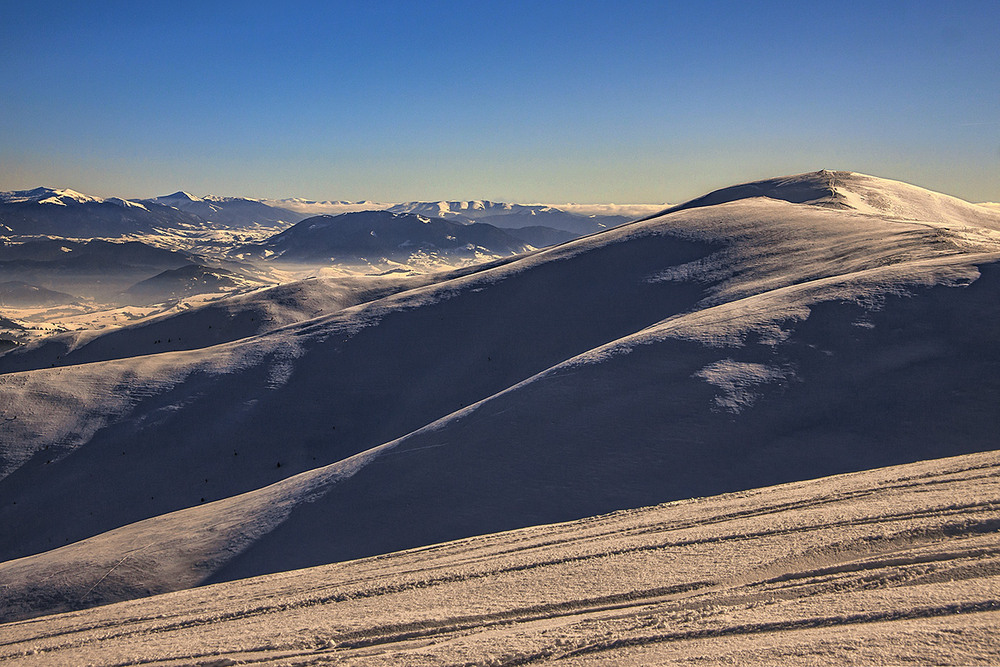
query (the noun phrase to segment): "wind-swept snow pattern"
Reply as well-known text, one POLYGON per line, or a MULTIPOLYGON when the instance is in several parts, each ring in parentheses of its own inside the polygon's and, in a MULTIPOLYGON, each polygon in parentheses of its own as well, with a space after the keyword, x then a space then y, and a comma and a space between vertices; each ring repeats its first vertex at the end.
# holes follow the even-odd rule
MULTIPOLYGON (((0 626, 0 664, 328 665, 557 664, 647 665, 652 664, 995 664, 1000 618, 1000 456, 993 452, 931 461, 625 511, 583 520, 465 539, 382 556, 266 576, 0 626)), ((91 596, 135 575, 146 545, 138 541, 122 558, 98 550, 87 574, 91 596)), ((9 582, 28 566, 16 561, 0 570, 9 582)), ((39 591, 53 580, 37 577, 39 591)))
POLYGON ((740 362, 727 359, 712 363, 696 372, 695 375, 723 391, 714 401, 722 408, 737 413, 750 406, 758 395, 753 390, 758 386, 769 382, 785 380, 788 374, 780 369, 758 363, 740 362))
POLYGON ((648 218, 548 248, 449 273, 422 277, 322 278, 256 292, 100 335, 66 336, 0 356, 0 581, 16 615, 39 615, 195 586, 355 559, 483 534, 855 471, 997 449, 1000 394, 1000 212, 900 183, 857 174, 823 171, 730 188, 648 218))

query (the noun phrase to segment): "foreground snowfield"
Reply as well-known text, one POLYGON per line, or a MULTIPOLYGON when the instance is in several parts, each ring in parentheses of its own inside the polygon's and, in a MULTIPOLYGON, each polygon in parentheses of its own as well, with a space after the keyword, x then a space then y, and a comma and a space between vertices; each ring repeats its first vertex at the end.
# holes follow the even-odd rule
POLYGON ((1000 632, 1000 453, 991 452, 910 464, 632 510, 576 521, 472 538, 377 557, 254 578, 0 626, 0 663, 43 665, 211 665, 252 664, 440 665, 445 664, 516 665, 556 661, 560 664, 996 664, 1000 632))

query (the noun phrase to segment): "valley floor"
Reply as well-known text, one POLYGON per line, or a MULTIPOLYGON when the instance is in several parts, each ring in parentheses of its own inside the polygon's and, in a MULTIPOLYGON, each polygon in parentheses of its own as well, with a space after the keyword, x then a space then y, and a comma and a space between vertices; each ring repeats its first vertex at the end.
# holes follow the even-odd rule
POLYGON ((551 662, 562 664, 998 664, 1000 650, 1000 451, 904 465, 628 511, 568 523, 534 527, 369 558, 188 590, 86 610, 0 625, 0 664, 201 665, 262 664, 285 665, 517 665, 551 662))

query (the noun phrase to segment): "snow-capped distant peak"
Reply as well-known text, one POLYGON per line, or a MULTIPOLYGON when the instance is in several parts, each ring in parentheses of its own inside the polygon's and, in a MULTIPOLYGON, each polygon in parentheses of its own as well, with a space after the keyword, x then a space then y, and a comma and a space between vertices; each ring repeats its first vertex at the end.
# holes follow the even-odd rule
POLYGON ((197 201, 201 201, 201 198, 195 196, 185 191, 179 191, 172 194, 156 197, 157 200, 189 201, 193 202, 197 201))
POLYGON ((20 203, 29 202, 62 206, 80 203, 100 203, 105 201, 101 198, 85 194, 69 189, 58 189, 43 187, 39 187, 31 190, 13 191, 0 193, 0 203, 20 203))

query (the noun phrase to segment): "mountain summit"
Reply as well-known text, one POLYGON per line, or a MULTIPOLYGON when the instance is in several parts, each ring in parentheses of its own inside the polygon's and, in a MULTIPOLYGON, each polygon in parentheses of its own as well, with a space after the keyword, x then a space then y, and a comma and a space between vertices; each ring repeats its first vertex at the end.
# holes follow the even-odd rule
POLYGON ((286 262, 334 262, 341 265, 362 265, 385 268, 388 263, 414 266, 439 263, 443 265, 459 262, 473 262, 512 256, 533 249, 529 244, 492 225, 479 223, 467 224, 409 213, 393 213, 389 211, 366 211, 308 218, 259 244, 238 249, 236 253, 269 257, 286 262))
POLYGON ((816 172, 757 181, 724 188, 662 211, 652 217, 698 207, 718 205, 755 197, 759 197, 847 210, 888 218, 906 220, 922 220, 960 224, 968 222, 1000 230, 1000 217, 996 211, 981 205, 971 204, 960 199, 901 182, 847 171, 820 170, 816 172))
POLYGON ((174 201, 185 202, 193 202, 202 201, 202 199, 191 194, 185 191, 178 191, 172 194, 156 197, 155 200, 162 202, 174 201))

